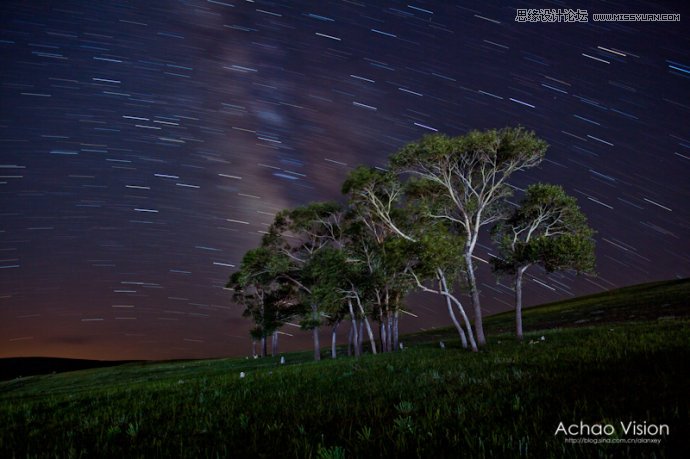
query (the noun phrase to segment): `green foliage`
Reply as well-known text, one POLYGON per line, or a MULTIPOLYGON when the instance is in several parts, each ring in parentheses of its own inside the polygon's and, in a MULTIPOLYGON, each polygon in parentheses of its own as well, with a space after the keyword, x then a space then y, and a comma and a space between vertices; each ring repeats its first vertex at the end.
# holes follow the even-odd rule
POLYGON ((348 243, 344 247, 349 259, 356 260, 359 273, 353 286, 359 295, 378 319, 385 319, 385 316, 403 307, 402 299, 413 288, 414 282, 407 272, 413 256, 419 245, 408 236, 413 230, 412 214, 402 204, 404 187, 395 174, 367 167, 358 167, 350 173, 344 183, 342 191, 349 196, 348 231, 347 229, 348 243))
POLYGON ((432 165, 449 161, 456 165, 464 165, 468 167, 479 167, 483 164, 490 163, 500 170, 508 164, 516 162, 540 162, 549 146, 545 142, 537 137, 534 132, 526 130, 520 127, 514 128, 507 127, 502 129, 494 129, 483 131, 471 131, 463 136, 451 137, 441 134, 434 134, 425 136, 418 142, 409 144, 403 148, 391 158, 391 166, 396 170, 404 170, 422 164, 432 165))
POLYGON ((246 253, 238 271, 232 274, 228 286, 234 289, 234 301, 245 306, 245 317, 251 317, 255 324, 251 336, 265 336, 278 328, 286 321, 295 316, 302 316, 302 328, 313 329, 321 324, 321 315, 318 307, 323 300, 328 301, 328 310, 335 310, 336 298, 331 294, 327 299, 322 279, 327 271, 335 272, 327 259, 319 256, 321 250, 326 250, 342 237, 338 219, 341 209, 337 203, 327 202, 315 202, 307 205, 279 212, 262 240, 261 246, 246 253))
MULTIPOLYGON (((303 232, 310 232, 317 236, 321 236, 325 235, 326 228, 324 226, 328 219, 342 210, 340 205, 334 202, 322 201, 312 202, 305 205, 291 209, 285 210, 277 214, 272 227, 278 236, 283 236, 287 233, 293 233, 291 234, 299 238, 303 232)), ((303 239, 302 243, 309 242, 303 239)))
POLYGON ((572 269, 580 273, 584 273, 593 274, 595 267, 595 243, 591 236, 585 232, 585 234, 569 234, 554 238, 548 238, 542 237, 537 239, 535 243, 537 247, 536 251, 539 257, 539 261, 548 272, 552 272, 567 269, 572 269))
POLYGON ((549 272, 567 269, 573 269, 578 272, 593 273, 595 261, 593 231, 588 225, 586 216, 581 212, 574 197, 568 195, 561 186, 539 183, 528 187, 523 199, 507 220, 495 226, 492 232, 493 236, 499 247, 500 258, 493 260, 494 271, 500 272, 514 273, 518 268, 540 263, 549 272))
POLYGON ((359 166, 352 170, 348 175, 342 186, 341 191, 345 195, 355 193, 362 189, 362 188, 370 186, 374 188, 378 186, 384 186, 389 185, 396 180, 393 174, 371 167, 363 166, 359 166))
POLYGON ((416 271, 424 273, 428 276, 433 276, 437 268, 443 269, 447 277, 450 282, 461 277, 460 274, 464 272, 465 266, 465 262, 462 254, 466 239, 464 236, 458 235, 448 229, 446 225, 441 222, 430 220, 429 224, 419 227, 423 230, 419 237, 419 265, 415 267, 416 271))
POLYGON ((466 218, 470 226, 463 227, 469 236, 483 225, 500 216, 504 209, 504 200, 513 193, 505 180, 516 171, 536 166, 542 161, 548 146, 531 131, 519 127, 470 132, 463 136, 451 137, 441 134, 424 136, 419 142, 408 144, 389 159, 393 171, 411 174, 421 180, 410 185, 409 191, 418 198, 427 195, 426 200, 435 207, 436 213, 450 215, 460 215, 466 218), (479 215, 479 220, 472 222, 479 215))
POLYGON ((294 286, 279 282, 279 275, 287 269, 287 257, 267 247, 263 246, 248 251, 243 258, 238 271, 232 274, 226 287, 233 289, 233 300, 244 307, 243 316, 253 319, 254 325, 249 334, 256 340, 270 335, 281 326, 284 322, 298 311, 301 306, 297 298, 294 286))
POLYGON ((311 290, 311 300, 318 304, 320 309, 333 318, 332 322, 339 320, 346 314, 346 293, 351 287, 351 283, 361 284, 361 266, 354 262, 347 259, 347 254, 343 249, 332 247, 326 247, 313 255, 304 269, 308 272, 308 276, 315 280, 311 290))
POLYGON ((346 455, 345 454, 345 450, 341 447, 336 446, 329 448, 319 447, 317 454, 318 459, 345 459, 346 455))
POLYGON ((317 317, 303 317, 300 321, 300 328, 304 330, 312 330, 315 328, 319 327, 321 323, 320 317, 316 316, 317 317))

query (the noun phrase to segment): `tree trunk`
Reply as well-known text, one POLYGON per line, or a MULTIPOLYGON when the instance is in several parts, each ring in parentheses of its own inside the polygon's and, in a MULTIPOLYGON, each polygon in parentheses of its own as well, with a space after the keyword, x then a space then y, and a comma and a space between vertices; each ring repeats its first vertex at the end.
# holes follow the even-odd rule
POLYGON ((352 356, 353 351, 352 346, 353 348, 353 332, 354 326, 351 321, 351 326, 348 333, 348 335, 347 356, 352 356))
POLYGON ((459 300, 450 294, 447 284, 444 272, 440 268, 437 272, 441 280, 443 291, 447 299, 449 299, 453 301, 461 314, 467 330, 467 334, 469 339, 472 351, 477 352, 478 350, 474 337, 469 319, 464 310, 459 300))
POLYGON ((252 357, 255 358, 257 357, 257 353, 256 348, 257 340, 253 338, 252 341, 252 357))
POLYGON ((359 337, 358 330, 358 326, 351 299, 348 299, 348 305, 351 318, 351 324, 352 322, 351 330, 351 334, 354 354, 356 358, 360 356, 359 337))
POLYGON ((369 337, 373 355, 374 354, 377 354, 375 338, 372 331, 371 327, 365 312, 360 300, 359 297, 356 297, 359 309, 363 317, 364 324, 366 325, 367 331, 369 337))
POLYGON ((278 353, 278 331, 274 331, 272 335, 272 356, 274 356, 275 357, 278 353))
MULTIPOLYGON (((313 329, 314 355, 315 361, 320 361, 320 349, 319 332, 319 328, 317 324, 313 329)), ((316 304, 312 302, 311 306, 312 312, 312 319, 316 321, 320 320, 320 318, 316 304)))
POLYGON ((363 351, 363 345, 362 347, 363 337, 363 330, 364 324, 363 319, 360 319, 359 323, 358 338, 357 344, 359 355, 362 355, 363 351))
POLYGON ((470 289, 474 313, 475 330, 477 337, 477 343, 481 346, 485 345, 486 341, 483 329, 483 321, 479 293, 474 271, 474 265, 471 251, 466 250, 465 255, 467 278, 470 289))
POLYGON ((452 320, 457 330, 460 337, 463 348, 467 349, 468 345, 467 340, 464 330, 458 321, 454 313, 450 297, 446 296, 447 309, 452 320))
POLYGON ((381 316, 381 320, 379 329, 380 333, 380 348, 383 349, 385 348, 386 336, 385 326, 385 322, 383 316, 381 316))
POLYGON ((319 329, 318 327, 314 327, 312 331, 313 335, 314 347, 314 357, 315 361, 320 361, 321 357, 320 352, 319 329))
MULTIPOLYGON (((467 349, 468 345, 467 340, 464 330, 458 321, 454 313, 451 299, 448 295, 444 295, 446 300, 447 308, 450 317, 460 337, 463 348, 467 349)), ((443 292, 448 293, 446 287, 442 281, 441 274, 439 274, 439 290, 443 292)), ((439 268, 438 273, 443 273, 439 268)))
POLYGON ((261 340, 261 357, 266 357, 267 355, 267 340, 265 335, 262 335, 261 340))
POLYGON ((398 351, 399 349, 399 337, 398 330, 399 316, 399 312, 397 309, 394 313, 393 320, 393 351, 398 351))
POLYGON ((337 358, 336 342, 337 336, 337 329, 340 323, 339 319, 335 323, 332 330, 332 335, 331 350, 332 358, 335 359, 337 358))
POLYGON ((392 316, 389 310, 386 317, 387 336, 386 347, 386 352, 392 352, 392 316))
POLYGON ((516 335, 518 340, 523 340, 522 313, 522 283, 523 275, 527 267, 520 267, 517 271, 515 278, 515 289, 516 311, 516 335))
POLYGON ((369 338, 372 351, 373 354, 377 354, 377 350, 375 338, 371 327, 367 317, 365 315, 364 319, 364 323, 366 327, 369 338))

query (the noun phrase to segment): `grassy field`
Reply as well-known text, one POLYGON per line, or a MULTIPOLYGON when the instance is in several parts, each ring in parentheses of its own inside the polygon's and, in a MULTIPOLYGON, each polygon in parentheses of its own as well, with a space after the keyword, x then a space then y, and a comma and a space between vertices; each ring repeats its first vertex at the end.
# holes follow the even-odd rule
POLYGON ((490 344, 477 355, 462 351, 451 330, 436 330, 403 337, 405 350, 394 354, 309 362, 311 352, 286 354, 287 365, 280 366, 276 359, 231 359, 183 362, 135 364, 44 376, 33 376, 0 383, 0 457, 54 456, 85 457, 381 457, 485 457, 681 457, 690 433, 690 281, 684 280, 640 286, 535 308, 525 311, 526 341, 517 344, 512 337, 512 316, 508 314, 486 318, 490 344), (659 437, 661 444, 571 444, 555 433, 560 421, 567 425, 582 422, 590 424, 648 423, 669 425, 670 434, 659 437), (445 351, 438 346, 439 338, 447 342, 445 351))

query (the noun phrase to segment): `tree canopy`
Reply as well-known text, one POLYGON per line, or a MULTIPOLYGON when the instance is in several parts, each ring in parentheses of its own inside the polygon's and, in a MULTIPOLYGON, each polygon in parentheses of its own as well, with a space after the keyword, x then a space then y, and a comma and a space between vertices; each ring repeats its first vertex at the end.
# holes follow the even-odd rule
POLYGON ((516 299, 516 331, 518 338, 522 338, 522 284, 524 272, 532 265, 540 265, 548 272, 571 269, 579 273, 593 273, 595 260, 593 231, 588 225, 586 216, 581 212, 574 197, 568 195, 561 186, 539 183, 528 187, 522 200, 505 221, 496 225, 492 231, 495 242, 499 249, 499 257, 492 259, 492 266, 495 272, 514 276, 516 299))
POLYGON ((320 359, 318 331, 322 325, 332 326, 332 354, 335 358, 336 332, 341 321, 350 319, 350 348, 359 356, 364 332, 368 335, 373 353, 398 349, 398 324, 407 294, 416 289, 441 295, 463 345, 476 351, 485 342, 477 277, 473 257, 481 229, 493 223, 492 235, 500 256, 491 261, 495 272, 516 276, 516 301, 520 310, 522 275, 530 265, 542 265, 547 272, 570 269, 580 272, 592 272, 594 264, 593 232, 573 198, 557 185, 536 184, 529 186, 517 207, 509 202, 514 189, 508 182, 514 173, 537 166, 543 159, 548 146, 532 132, 519 127, 476 131, 455 137, 435 133, 407 145, 389 157, 389 168, 358 167, 350 171, 341 186, 347 202, 314 202, 278 213, 258 248, 248 251, 236 273, 231 278, 235 301, 245 306, 245 313, 255 321, 254 336, 264 336, 294 317, 314 335, 315 359, 320 359), (473 327, 456 288, 471 296, 474 321, 473 327), (370 320, 379 323, 379 346, 376 342, 370 320))

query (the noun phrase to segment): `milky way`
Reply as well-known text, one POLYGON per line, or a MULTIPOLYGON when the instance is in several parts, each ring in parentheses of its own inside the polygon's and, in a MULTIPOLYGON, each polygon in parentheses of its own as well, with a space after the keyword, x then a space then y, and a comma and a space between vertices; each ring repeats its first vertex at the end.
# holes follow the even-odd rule
MULTIPOLYGON (((340 199, 340 182, 357 163, 381 167, 400 146, 435 131, 457 136, 469 130, 519 125, 532 129, 551 145, 543 166, 514 178, 518 189, 538 180, 559 183, 575 196, 597 232, 598 278, 530 271, 525 294, 528 305, 636 283, 690 275, 688 232, 690 189, 690 12, 686 6, 628 2, 571 6, 593 13, 680 13, 681 22, 517 23, 516 8, 545 8, 542 3, 456 2, 312 1, 200 1, 132 2, 2 2, 0 35, 0 356, 43 355, 113 359, 209 357, 249 353, 248 323, 223 287, 245 251, 256 245, 277 210, 319 199, 340 199)), ((421 295, 409 303, 418 318, 404 316, 403 331, 450 324, 436 300, 421 295)), ((509 308, 511 289, 497 282, 480 261, 483 303, 488 313, 509 308)), ((285 326, 285 349, 307 346, 308 337, 294 327, 285 326)), ((486 261, 493 250, 486 237, 476 255, 486 261)))

